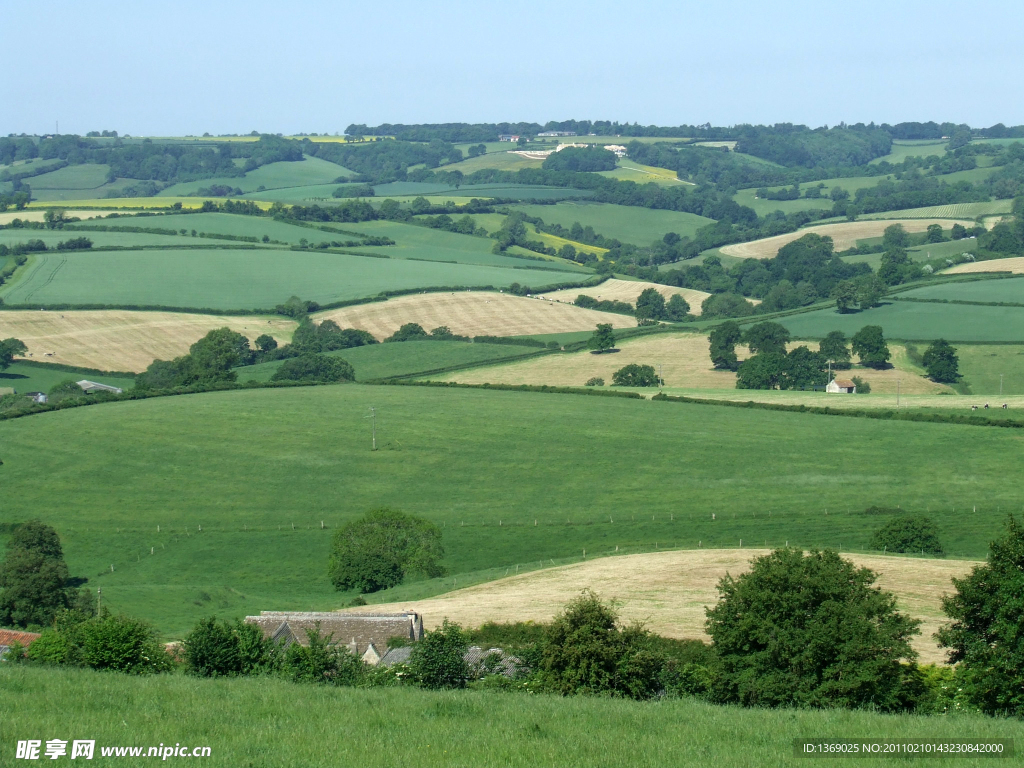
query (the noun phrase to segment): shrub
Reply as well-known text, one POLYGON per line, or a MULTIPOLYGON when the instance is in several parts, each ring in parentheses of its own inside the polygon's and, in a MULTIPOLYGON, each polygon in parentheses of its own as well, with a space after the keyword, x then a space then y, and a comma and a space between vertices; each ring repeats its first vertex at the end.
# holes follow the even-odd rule
POLYGON ((652 648, 651 635, 639 625, 632 625, 623 629, 617 625, 617 615, 592 592, 587 590, 568 604, 548 628, 541 658, 541 676, 545 688, 564 695, 583 694, 603 694, 635 699, 646 699, 655 696, 661 687, 660 677, 666 659, 652 648))
POLYGON ((952 621, 936 633, 941 645, 949 649, 949 663, 958 663, 958 678, 962 672, 964 694, 971 704, 986 713, 1020 717, 1024 715, 1024 646, 1021 642, 1021 628, 1024 624, 1024 608, 1020 599, 1024 592, 1024 530, 1012 515, 1008 519, 1004 535, 991 544, 986 564, 974 567, 964 579, 953 578, 955 594, 943 597, 943 609, 952 621))
POLYGON ((58 535, 53 528, 38 521, 31 521, 16 528, 7 544, 7 555, 0 567, 0 625, 28 627, 49 625, 60 610, 70 606, 70 596, 67 588, 68 570, 58 535))
POLYGON ((144 622, 130 617, 106 614, 98 617, 89 617, 76 611, 63 611, 58 615, 53 628, 46 630, 29 648, 27 656, 30 661, 46 664, 80 666, 101 670, 118 671, 131 674, 143 674, 170 671, 175 663, 158 640, 155 630, 144 622))
POLYGON ((604 379, 600 377, 592 377, 586 381, 585 386, 590 387, 600 387, 605 385, 604 379))
POLYGON ((719 584, 719 602, 707 612, 707 628, 721 663, 713 685, 716 700, 753 706, 840 707, 853 708, 871 706, 886 711, 906 707, 907 668, 900 661, 916 657, 909 641, 920 623, 897 612, 894 595, 872 587, 877 575, 867 568, 858 568, 830 550, 804 552, 792 549, 780 549, 754 560, 750 571, 736 578, 727 575, 719 584))
POLYGON ((412 340, 421 340, 426 339, 428 335, 421 325, 414 323, 405 323, 391 336, 385 339, 385 343, 392 342, 398 342, 412 340))
POLYGON ((313 629, 306 632, 308 645, 304 646, 297 642, 292 643, 284 653, 283 668, 285 675, 296 682, 327 683, 337 685, 356 685, 365 674, 365 666, 361 660, 344 647, 332 643, 333 635, 322 636, 318 622, 313 629))
POLYGON ((938 339, 932 343, 923 355, 922 362, 930 379, 940 383, 956 383, 960 378, 958 366, 959 362, 956 349, 943 339, 938 339))
POLYGON ((588 347, 592 350, 598 352, 603 352, 614 348, 615 340, 611 324, 604 324, 598 323, 595 331, 588 342, 588 347))
POLYGON ((341 358, 318 354, 308 354, 286 360, 271 377, 271 381, 302 381, 326 383, 333 383, 354 381, 355 377, 354 371, 351 365, 341 358))
POLYGON ((265 638, 259 626, 244 623, 239 618, 232 622, 223 621, 218 623, 214 616, 199 621, 183 642, 184 656, 189 673, 205 677, 255 674, 277 668, 279 660, 279 648, 270 638, 265 638))
POLYGON ((938 537, 938 530, 933 520, 925 516, 906 514, 894 518, 874 533, 870 545, 872 549, 881 550, 898 553, 921 553, 943 555, 943 549, 938 537))
POLYGON ((470 675, 470 670, 464 658, 469 643, 459 624, 451 622, 446 618, 439 629, 425 633, 424 638, 414 646, 409 664, 413 677, 421 687, 432 689, 464 688, 470 675))
POLYGON ((859 394, 869 394, 871 391, 870 383, 858 376, 853 376, 851 380, 854 384, 856 388, 856 392, 859 394))
POLYGON ((69 398, 80 397, 84 396, 83 390, 78 385, 74 379, 68 378, 53 386, 47 393, 48 402, 56 404, 69 398))
POLYGON ((357 589, 364 594, 395 586, 414 573, 430 577, 442 576, 444 571, 440 564, 443 553, 440 528, 429 521, 386 508, 381 508, 367 513, 361 519, 350 522, 336 532, 333 541, 329 564, 329 575, 337 590, 357 589))
POLYGON ((652 365, 628 364, 613 374, 613 385, 618 386, 653 387, 658 385, 660 381, 652 365))

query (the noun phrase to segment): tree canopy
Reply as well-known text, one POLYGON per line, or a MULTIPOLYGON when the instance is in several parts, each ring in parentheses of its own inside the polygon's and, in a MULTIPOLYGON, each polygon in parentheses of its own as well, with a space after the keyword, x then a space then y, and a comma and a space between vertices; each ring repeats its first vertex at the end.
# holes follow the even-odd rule
POLYGON ((0 625, 27 627, 45 626, 50 624, 58 611, 71 605, 71 597, 67 582, 69 576, 58 534, 53 528, 38 521, 32 521, 17 527, 7 544, 6 558, 0 565, 0 625))
POLYGON ((923 355, 922 361, 929 378, 940 383, 956 383, 960 378, 959 367, 959 360, 955 349, 944 339, 938 339, 931 344, 923 355))
POLYGON ((873 325, 863 326, 852 338, 851 343, 853 352, 858 355, 861 364, 872 368, 881 369, 887 367, 891 354, 883 335, 883 330, 881 326, 873 325))

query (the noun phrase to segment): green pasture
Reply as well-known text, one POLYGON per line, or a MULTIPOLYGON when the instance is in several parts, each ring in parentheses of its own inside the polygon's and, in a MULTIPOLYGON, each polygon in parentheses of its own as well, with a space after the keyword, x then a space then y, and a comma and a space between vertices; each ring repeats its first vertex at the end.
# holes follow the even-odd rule
POLYGON ((950 300, 980 302, 990 302, 1024 304, 1024 276, 1007 278, 948 283, 926 286, 899 294, 900 297, 928 300, 950 300))
POLYGON ((104 185, 109 171, 109 166, 104 164, 84 164, 68 166, 33 178, 28 182, 34 192, 38 190, 92 190, 104 185))
POLYGON ((553 205, 520 205, 515 208, 552 224, 559 224, 569 229, 577 221, 584 226, 591 225, 597 234, 640 245, 648 245, 669 232, 692 237, 700 227, 713 223, 712 219, 688 213, 600 203, 578 202, 566 202, 553 205))
MULTIPOLYGON (((142 233, 82 231, 74 230, 73 225, 61 230, 11 229, 0 230, 0 244, 11 245, 32 240, 41 240, 50 248, 56 247, 58 243, 82 236, 92 241, 94 247, 114 246, 118 247, 163 246, 180 247, 184 245, 202 244, 206 242, 183 238, 179 235, 165 235, 142 233)), ((99 226, 147 226, 145 223, 129 223, 122 220, 114 220, 110 222, 99 222, 99 226)), ((147 225, 153 227, 160 226, 154 223, 147 225)))
POLYGON ((973 219, 982 216, 1010 213, 1012 205, 1012 200, 998 200, 989 202, 952 204, 867 214, 860 217, 862 219, 943 218, 958 219, 973 219))
MULTIPOLYGON (((0 727, 0 751, 13 757, 18 739, 73 738, 80 734, 95 740, 95 766, 125 764, 125 758, 102 758, 101 747, 175 745, 210 746, 210 755, 195 761, 210 767, 272 766, 392 768, 396 766, 499 768, 582 765, 641 768, 728 766, 735 768, 799 765, 813 767, 835 764, 833 759, 794 758, 793 744, 796 739, 825 738, 1014 740, 1018 746, 1024 738, 1024 726, 1018 721, 963 714, 945 716, 887 715, 867 711, 758 709, 716 706, 691 699, 639 702, 601 697, 565 697, 478 691, 426 691, 415 688, 342 688, 297 684, 269 677, 202 679, 179 674, 143 678, 88 670, 17 666, 0 674, 0 695, 9 707, 0 727)), ((849 757, 838 761, 846 767, 873 766, 887 761, 849 757)), ((979 766, 993 762, 986 759, 957 758, 956 766, 979 766)), ((955 761, 918 759, 913 765, 938 766, 955 761)))
POLYGON ((227 309, 270 308, 294 295, 323 304, 378 295, 381 291, 446 286, 508 286, 514 281, 538 287, 582 279, 580 273, 529 268, 509 269, 492 266, 367 257, 348 254, 256 248, 205 249, 66 253, 50 252, 32 255, 18 278, 0 289, 0 295, 6 303, 141 305, 227 309))
MULTIPOLYGON (((920 262, 929 261, 940 258, 951 259, 965 253, 973 254, 977 247, 977 239, 967 238, 959 240, 950 240, 939 243, 927 243, 906 249, 911 261, 920 262)), ((851 263, 867 263, 876 271, 881 265, 882 253, 872 253, 843 257, 844 261, 851 263)), ((862 239, 857 241, 858 246, 869 245, 881 245, 882 237, 862 239)), ((945 235, 949 237, 949 229, 945 229, 945 235)))
POLYGON ((5 370, 0 371, 0 389, 10 388, 19 393, 38 391, 47 392, 55 385, 69 379, 79 380, 86 379, 128 390, 134 386, 134 378, 112 377, 95 374, 64 371, 49 365, 34 365, 22 362, 15 362, 5 370))
POLYGON ((944 156, 947 152, 948 139, 929 139, 925 140, 893 140, 890 154, 871 160, 872 165, 886 161, 893 164, 898 164, 910 157, 944 156))
POLYGON ((302 161, 280 162, 271 163, 249 172, 243 177, 222 177, 175 184, 160 192, 160 196, 183 196, 192 194, 203 188, 218 184, 240 189, 245 193, 255 193, 261 186, 268 190, 280 190, 290 188, 332 184, 338 178, 352 176, 353 172, 339 165, 315 157, 305 156, 302 161))
POLYGON ((489 150, 487 154, 467 159, 457 163, 443 166, 440 170, 447 171, 459 171, 467 175, 480 170, 490 169, 516 171, 527 168, 540 168, 544 161, 538 159, 534 160, 508 151, 509 143, 502 143, 503 150, 489 150))
MULTIPOLYGON (((348 240, 353 238, 312 228, 290 224, 267 217, 210 212, 206 213, 167 213, 134 217, 126 217, 100 222, 106 226, 121 226, 166 229, 180 231, 226 235, 237 237, 254 237, 260 240, 265 234, 272 240, 297 246, 302 238, 314 243, 324 240, 348 240)), ((183 241, 179 238, 176 243, 197 244, 194 240, 188 239, 183 241)), ((345 229, 346 225, 333 225, 345 229)), ((202 244, 205 240, 199 240, 198 244, 202 244)))
POLYGON ((756 189, 746 189, 737 191, 733 197, 734 201, 739 204, 753 209, 760 217, 778 211, 789 213, 808 210, 830 210, 834 203, 827 196, 827 191, 824 197, 811 199, 801 198, 794 200, 778 200, 756 199, 756 189))
MULTIPOLYGON (((330 356, 342 357, 353 366, 357 381, 370 381, 411 375, 419 373, 507 360, 535 354, 539 349, 533 347, 451 341, 410 341, 363 346, 330 352, 330 356)), ((284 361, 273 361, 236 369, 239 381, 268 381, 284 361)))
POLYGON ((455 193, 455 187, 443 183, 431 182, 396 181, 388 183, 375 185, 374 190, 376 197, 382 198, 416 195, 426 195, 434 193, 455 193))
POLYGON ((840 330, 850 336, 866 325, 881 325, 886 338, 908 340, 928 340, 940 338, 968 342, 1014 342, 1024 340, 1024 307, 1005 307, 893 301, 884 303, 879 307, 850 314, 839 314, 834 307, 782 317, 776 321, 787 327, 796 338, 823 338, 829 331, 840 330))
POLYGON ((0 164, 0 173, 7 171, 14 173, 18 173, 26 171, 37 171, 58 165, 62 162, 60 159, 49 159, 45 160, 37 158, 22 160, 17 160, 10 164, 0 164))
POLYGON ((1001 386, 1003 395, 1024 395, 1024 345, 958 345, 956 348, 960 363, 960 371, 972 394, 999 395, 1001 386))
POLYGON ((614 170, 597 172, 599 175, 623 181, 631 181, 641 184, 653 183, 665 186, 677 186, 691 183, 681 181, 677 178, 675 172, 664 169, 643 166, 625 158, 619 158, 618 165, 614 170))
POLYGON ((659 548, 783 543, 865 549, 878 520, 861 512, 872 505, 931 511, 949 553, 981 557, 1020 494, 1006 479, 1017 474, 1019 436, 1012 430, 938 424, 918 424, 575 395, 351 384, 347 385, 213 393, 104 404, 0 422, 0 479, 6 492, 0 524, 38 518, 58 528, 73 576, 87 577, 111 608, 146 617, 171 636, 180 636, 199 616, 275 610, 342 607, 352 596, 333 592, 325 575, 330 538, 336 527, 378 505, 394 506, 442 525, 448 571, 458 574, 566 558, 659 548), (370 406, 376 408, 378 452, 370 451, 370 406))

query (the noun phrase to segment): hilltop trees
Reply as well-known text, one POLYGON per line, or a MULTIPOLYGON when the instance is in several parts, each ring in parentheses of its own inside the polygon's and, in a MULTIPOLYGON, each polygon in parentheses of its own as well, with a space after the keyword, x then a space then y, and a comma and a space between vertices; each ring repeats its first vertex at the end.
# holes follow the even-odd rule
POLYGON ((841 369, 850 367, 851 354, 845 334, 841 331, 833 331, 828 333, 820 343, 819 347, 819 351, 826 361, 831 361, 833 368, 841 369))
POLYGON ((764 321, 751 326, 744 332, 742 340, 748 347, 752 353, 777 353, 786 354, 786 345, 790 339, 790 331, 780 324, 768 321, 764 321))
POLYGON ((931 344, 923 355, 922 361, 929 378, 940 383, 956 383, 960 378, 958 357, 955 349, 945 339, 938 339, 931 344))
POLYGON ((736 321, 727 321, 711 330, 709 337, 711 361, 716 369, 737 371, 739 363, 736 353, 735 348, 742 338, 744 334, 736 321))
POLYGON ((238 376, 232 368, 251 362, 252 352, 246 337, 225 327, 211 331, 191 346, 189 354, 170 361, 156 360, 141 374, 136 377, 136 387, 143 389, 163 389, 194 385, 212 385, 235 382, 238 376))
POLYGON ((877 369, 888 368, 888 361, 892 355, 884 339, 882 326, 868 325, 859 330, 851 339, 853 353, 857 354, 862 365, 877 369))
POLYGON ((707 610, 707 628, 720 661, 714 692, 717 700, 753 706, 782 707, 875 707, 886 712, 906 708, 908 670, 900 662, 917 658, 909 643, 920 622, 896 611, 896 597, 873 586, 878 575, 866 568, 858 568, 831 550, 804 552, 792 549, 780 549, 754 560, 750 571, 736 578, 727 575, 718 585, 719 601, 715 607, 707 610))
POLYGON ((398 585, 409 575, 418 574, 433 578, 444 574, 440 562, 444 552, 441 541, 441 531, 436 525, 424 519, 386 508, 380 508, 369 512, 361 518, 345 525, 334 534, 328 569, 331 581, 338 590, 357 589, 365 594, 398 585))
POLYGON ((58 534, 53 528, 38 521, 31 521, 16 528, 7 545, 7 555, 0 567, 0 625, 11 625, 21 627, 44 626, 50 624, 58 611, 72 605, 67 584, 68 572, 58 534))

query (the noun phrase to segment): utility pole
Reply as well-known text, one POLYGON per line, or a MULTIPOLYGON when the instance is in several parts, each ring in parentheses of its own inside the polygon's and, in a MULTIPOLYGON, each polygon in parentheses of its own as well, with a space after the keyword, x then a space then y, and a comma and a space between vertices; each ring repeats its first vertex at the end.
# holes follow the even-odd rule
POLYGON ((101 608, 101 588, 97 588, 97 616, 101 615, 100 614, 101 608))
POLYGON ((376 416, 374 407, 370 407, 371 415, 370 417, 372 421, 372 451, 377 451, 376 440, 376 416))
POLYGON ((1000 374, 1000 386, 999 393, 1000 397, 1002 396, 1003 392, 1003 374, 1000 374))
POLYGON ((900 407, 900 389, 901 383, 900 379, 897 379, 897 401, 896 406, 898 411, 900 407))

